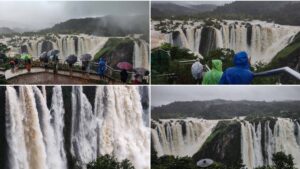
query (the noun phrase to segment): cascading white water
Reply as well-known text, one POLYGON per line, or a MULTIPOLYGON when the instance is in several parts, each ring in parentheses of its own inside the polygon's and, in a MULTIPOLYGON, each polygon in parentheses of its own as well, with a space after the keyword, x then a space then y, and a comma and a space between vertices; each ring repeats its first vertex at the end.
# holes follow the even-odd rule
POLYGON ((195 153, 200 149, 202 145, 212 132, 213 129, 219 121, 217 120, 191 119, 167 119, 169 120, 152 121, 155 127, 151 129, 152 143, 156 151, 158 156, 167 155, 171 155, 183 157, 184 156, 191 156, 195 153))
MULTIPOLYGON (((245 166, 250 169, 253 169, 260 166, 273 165, 272 157, 274 153, 282 151, 286 154, 290 154, 294 157, 295 167, 300 168, 300 162, 296 159, 300 159, 300 143, 299 145, 300 126, 299 122, 286 118, 276 118, 271 126, 270 120, 253 123, 243 120, 239 120, 241 128, 241 158, 245 166)), ((152 120, 152 125, 151 134, 152 144, 158 156, 168 155, 181 156, 192 156, 201 149, 203 144, 213 131, 218 122, 217 120, 191 119, 162 119, 158 121, 152 120)), ((228 121, 236 121, 236 119, 232 119, 228 121)))
MULTIPOLYGON (((127 159, 131 161, 135 168, 146 169, 150 169, 150 137, 149 128, 144 124, 142 116, 143 112, 140 95, 136 86, 100 86, 96 87, 94 110, 86 95, 83 92, 83 88, 75 85, 72 89, 72 110, 70 148, 72 159, 76 160, 78 165, 85 168, 86 164, 96 159, 97 156, 108 154, 113 155, 119 160, 127 159)), ((6 137, 8 145, 8 167, 14 169, 66 169, 67 165, 64 128, 65 126, 64 118, 65 112, 62 88, 58 86, 53 87, 53 91, 51 105, 51 109, 49 110, 46 103, 46 90, 44 86, 40 89, 34 86, 29 86, 19 87, 19 96, 14 88, 8 86, 6 93, 6 137)))
MULTIPOLYGON (((22 50, 21 51, 22 45, 27 50, 29 54, 33 56, 35 59, 39 58, 40 54, 51 49, 58 49, 60 52, 59 57, 63 62, 70 55, 74 54, 80 57, 83 53, 84 54, 88 53, 94 56, 99 52, 110 38, 108 37, 102 37, 82 34, 78 35, 70 35, 61 34, 57 35, 49 35, 49 37, 31 36, 30 37, 24 36, 17 36, 10 38, 4 38, 0 39, 0 43, 3 43, 9 46, 11 50, 6 54, 10 57, 13 57, 17 54, 21 54, 22 50)), ((149 44, 145 40, 137 38, 137 39, 131 38, 134 42, 133 60, 132 60, 134 68, 142 68, 149 69, 149 44)), ((122 39, 125 37, 112 37, 122 39)))
POLYGON ((58 169, 56 168, 62 169, 66 168, 66 166, 65 159, 62 159, 60 155, 59 144, 56 139, 62 139, 56 137, 58 136, 54 134, 54 130, 52 125, 51 124, 51 117, 49 109, 47 107, 46 103, 46 99, 38 88, 33 86, 32 88, 34 93, 37 111, 39 114, 39 121, 43 135, 43 138, 46 149, 47 156, 47 160, 48 168, 51 169, 58 169))
MULTIPOLYGON (((113 154, 119 159, 123 159, 127 158, 132 161, 136 168, 140 168, 142 169, 149 168, 150 156, 150 136, 149 129, 144 125, 142 115, 143 111, 140 102, 140 96, 137 87, 111 86, 105 86, 106 93, 105 91, 106 98, 102 98, 104 104, 106 108, 102 115, 102 127, 100 127, 100 138, 104 138, 100 140, 100 154, 113 154), (136 142, 131 141, 136 139, 136 142)), ((97 93, 101 91, 101 89, 97 89, 97 93)))
POLYGON ((261 166, 266 165, 273 165, 272 159, 272 155, 277 152, 281 151, 287 154, 291 154, 294 157, 295 167, 299 168, 300 164, 298 160, 296 160, 300 158, 300 147, 297 141, 297 136, 295 135, 295 131, 299 124, 298 122, 295 122, 290 119, 278 118, 274 126, 273 132, 270 127, 270 122, 267 121, 264 125, 264 130, 265 134, 264 138, 264 142, 261 141, 262 137, 262 128, 260 123, 256 125, 250 123, 246 121, 241 123, 241 127, 242 139, 241 138, 242 153, 241 151, 243 163, 250 169, 261 166), (261 148, 264 143, 264 150, 261 148), (266 155, 263 158, 263 152, 266 155))
POLYGON ((17 105, 14 103, 20 103, 16 90, 12 87, 7 86, 6 97, 6 137, 8 145, 8 157, 9 155, 8 161, 9 159, 8 164, 10 168, 11 169, 29 169, 29 164, 27 160, 27 156, 26 149, 24 131, 23 120, 25 115, 22 110, 21 105, 17 105))
POLYGON ((134 44, 133 61, 133 67, 136 68, 143 68, 148 70, 149 68, 149 55, 148 57, 149 51, 149 46, 145 40, 139 39, 137 42, 135 39, 134 44))
POLYGON ((249 168, 253 168, 258 167, 263 165, 262 149, 261 144, 261 126, 260 122, 257 126, 257 128, 251 124, 247 121, 243 122, 245 123, 241 123, 241 134, 242 132, 241 139, 242 158, 243 160, 245 165, 249 168))
POLYGON ((133 163, 136 168, 146 169, 151 167, 149 166, 150 158, 150 142, 149 138, 150 134, 148 128, 144 125, 142 115, 143 111, 141 105, 139 93, 137 87, 125 86, 99 86, 96 91, 95 106, 94 112, 93 112, 90 104, 84 95, 81 87, 73 87, 72 105, 73 109, 72 130, 72 152, 75 157, 81 160, 81 163, 84 164, 94 159, 97 155, 103 155, 107 154, 114 155, 118 160, 129 159, 133 163))
POLYGON ((47 163, 47 156, 46 147, 43 140, 43 134, 41 130, 41 127, 39 123, 39 119, 35 101, 33 90, 28 86, 23 86, 25 87, 20 87, 20 100, 19 105, 22 105, 22 110, 25 113, 23 121, 24 132, 27 157, 30 169, 44 169, 48 168, 47 163))
MULTIPOLYGON (((237 52, 242 50, 247 52, 251 58, 251 63, 253 64, 259 62, 269 63, 276 54, 290 43, 291 43, 294 36, 300 31, 300 27, 294 26, 278 25, 278 24, 263 22, 265 21, 252 21, 248 22, 231 20, 224 20, 224 22, 217 22, 220 26, 220 28, 211 27, 215 34, 215 39, 210 39, 210 41, 215 43, 215 48, 229 48, 237 52)), ((160 46, 161 44, 165 42, 180 46, 181 47, 190 49, 193 53, 205 55, 199 51, 199 46, 207 44, 201 44, 201 34, 203 30, 203 23, 195 23, 191 26, 186 23, 177 21, 176 24, 180 23, 183 27, 179 26, 178 28, 173 31, 170 31, 170 33, 161 33, 158 31, 153 30, 152 38, 154 39, 151 46, 153 48, 160 46), (174 38, 173 33, 175 30, 179 35, 174 38), (186 34, 183 31, 185 28, 186 34)), ((154 25, 160 23, 158 22, 154 22, 154 25)))
MULTIPOLYGON (((58 154, 60 154, 55 156, 59 156, 61 160, 61 168, 67 168, 67 162, 65 150, 64 143, 65 142, 63 133, 64 125, 64 116, 65 112, 63 102, 63 97, 62 90, 60 86, 54 86, 53 88, 53 92, 51 106, 50 112, 52 117, 51 124, 53 126, 55 142, 58 148, 58 154)), ((43 88, 44 90, 46 89, 44 88, 43 88)), ((46 101, 46 96, 45 99, 46 101)))
POLYGON ((85 164, 96 159, 97 155, 97 146, 96 141, 97 137, 96 132, 96 119, 93 113, 92 106, 83 92, 81 86, 74 86, 72 90, 72 117, 71 140, 71 151, 72 155, 78 159, 80 163, 79 165, 83 166, 85 164))
POLYGON ((103 47, 109 38, 107 37, 102 37, 82 34, 78 35, 68 35, 60 34, 58 35, 48 35, 51 36, 47 38, 42 36, 17 36, 10 39, 4 38, 6 39, 0 39, 0 43, 1 42, 10 46, 11 50, 8 54, 8 56, 14 57, 14 55, 21 52, 21 46, 26 46, 27 52, 35 58, 38 58, 43 51, 53 49, 58 49, 60 52, 60 58, 64 60, 68 56, 72 54, 79 56, 83 54, 88 53, 94 56, 99 50, 103 48, 103 47))

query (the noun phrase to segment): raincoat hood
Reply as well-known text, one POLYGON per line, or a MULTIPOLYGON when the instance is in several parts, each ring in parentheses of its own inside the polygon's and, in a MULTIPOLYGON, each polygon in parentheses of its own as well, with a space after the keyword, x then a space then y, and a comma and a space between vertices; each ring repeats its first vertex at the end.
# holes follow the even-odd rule
POLYGON ((222 71, 222 61, 220 60, 212 60, 212 69, 214 69, 218 71, 222 71))
POLYGON ((249 69, 250 67, 248 59, 248 56, 246 52, 242 51, 237 53, 236 53, 234 57, 234 65, 240 67, 249 69))

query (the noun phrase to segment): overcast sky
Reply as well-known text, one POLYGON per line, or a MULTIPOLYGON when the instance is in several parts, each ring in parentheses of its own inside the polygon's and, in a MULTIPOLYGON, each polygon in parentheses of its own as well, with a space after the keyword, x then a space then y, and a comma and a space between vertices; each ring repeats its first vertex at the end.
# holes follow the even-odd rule
POLYGON ((160 1, 152 0, 153 3, 174 3, 185 6, 192 5, 210 4, 217 5, 219 6, 222 5, 232 2, 233 1, 160 1))
POLYGON ((207 100, 219 99, 230 100, 253 100, 262 101, 285 100, 300 100, 300 87, 294 86, 151 86, 151 101, 152 106, 158 106, 167 104, 176 101, 184 101, 207 100))
POLYGON ((0 26, 15 27, 25 27, 29 28, 38 29, 50 27, 57 23, 73 18, 92 17, 108 15, 129 15, 144 14, 144 15, 149 13, 149 2, 143 1, 145 2, 131 1, 133 2, 119 1, 85 1, 75 1, 71 2, 63 1, 10 1, 0 1, 0 26))

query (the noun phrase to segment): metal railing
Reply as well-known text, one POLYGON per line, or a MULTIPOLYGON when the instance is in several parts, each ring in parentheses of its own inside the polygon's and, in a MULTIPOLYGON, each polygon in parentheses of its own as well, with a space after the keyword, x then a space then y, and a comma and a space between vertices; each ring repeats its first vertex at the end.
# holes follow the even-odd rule
POLYGON ((281 67, 283 68, 279 68, 266 71, 257 73, 254 73, 254 77, 263 77, 277 75, 282 73, 286 73, 290 75, 292 77, 298 80, 300 80, 300 73, 294 70, 289 67, 281 67))

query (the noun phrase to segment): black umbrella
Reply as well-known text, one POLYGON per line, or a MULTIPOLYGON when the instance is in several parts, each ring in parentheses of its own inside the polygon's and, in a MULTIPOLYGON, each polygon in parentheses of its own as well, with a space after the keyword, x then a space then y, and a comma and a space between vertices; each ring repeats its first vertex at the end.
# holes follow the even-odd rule
POLYGON ((56 55, 60 53, 60 51, 58 50, 53 49, 53 50, 48 51, 47 54, 48 57, 56 55))
POLYGON ((205 168, 213 164, 215 162, 213 160, 209 159, 201 159, 203 160, 199 160, 197 163, 197 167, 198 166, 201 168, 205 168))
POLYGON ((75 55, 69 55, 66 60, 67 63, 72 64, 76 63, 77 61, 77 56, 75 55))
POLYGON ((44 53, 41 53, 39 58, 40 58, 41 61, 46 61, 44 60, 48 59, 47 52, 42 52, 44 53))
POLYGON ((92 58, 93 57, 89 54, 84 54, 82 55, 81 56, 81 61, 90 61, 92 58))

